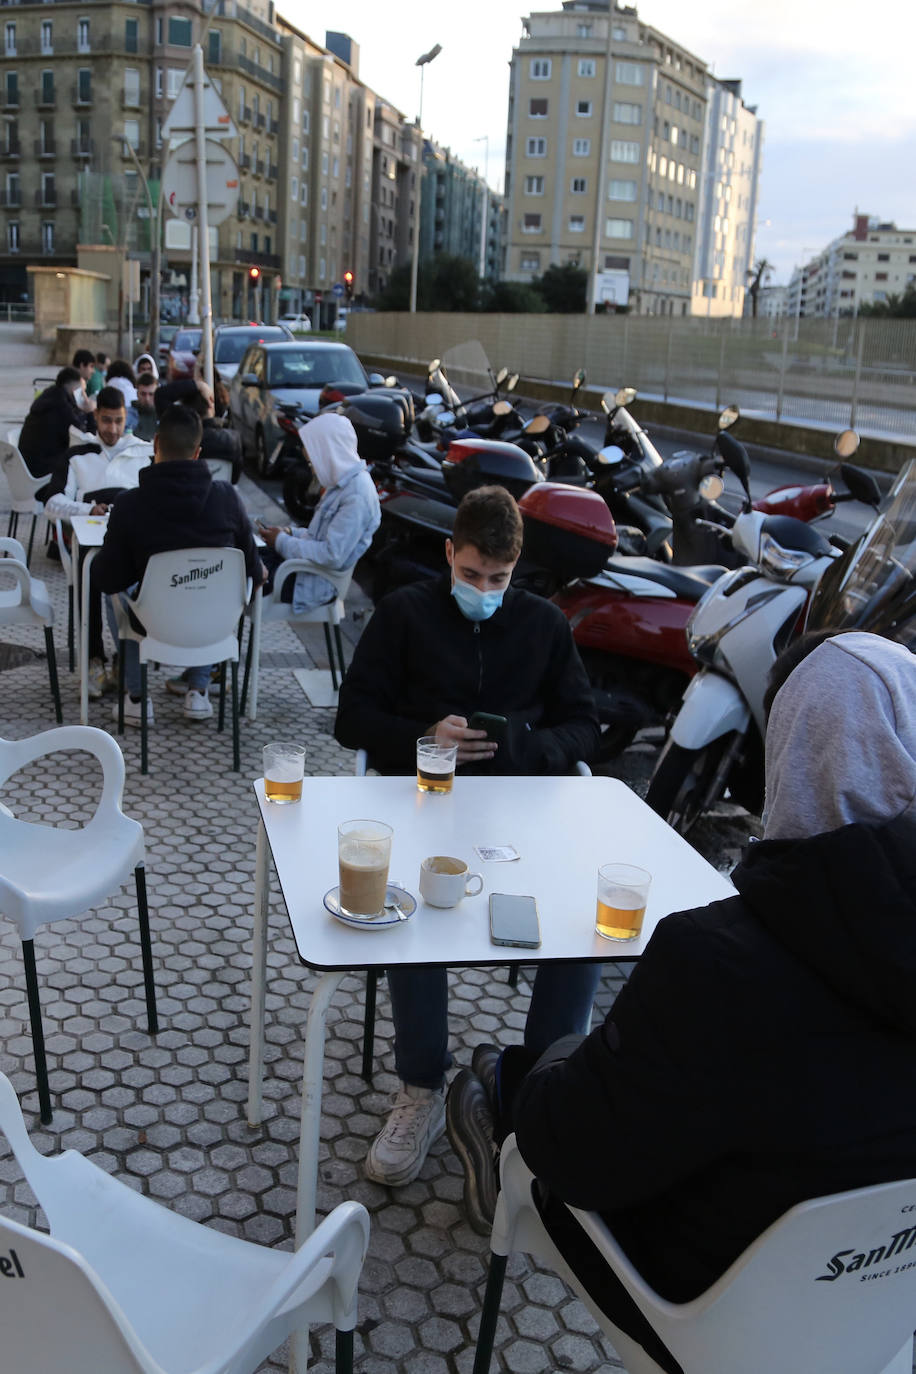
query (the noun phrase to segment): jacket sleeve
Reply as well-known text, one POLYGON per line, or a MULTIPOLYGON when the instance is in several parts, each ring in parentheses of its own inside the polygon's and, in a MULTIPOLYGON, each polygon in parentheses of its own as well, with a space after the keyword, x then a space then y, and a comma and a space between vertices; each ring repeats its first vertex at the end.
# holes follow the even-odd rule
POLYGON ((391 599, 382 599, 358 641, 352 660, 340 689, 334 736, 346 748, 367 750, 375 762, 384 767, 409 771, 415 765, 415 742, 430 722, 420 722, 400 714, 398 708, 407 695, 403 689, 403 675, 408 671, 406 621, 404 615, 391 613, 391 599))
POLYGON ((112 506, 103 543, 90 565, 90 575, 92 586, 102 592, 110 594, 126 590, 139 580, 141 572, 133 555, 133 540, 131 536, 131 525, 126 516, 126 508, 122 497, 112 506))
POLYGON ((553 618, 553 641, 543 689, 543 698, 546 708, 541 722, 528 732, 510 735, 510 748, 526 774, 557 774, 567 771, 578 760, 589 761, 597 750, 600 734, 592 690, 574 642, 569 625, 562 613, 551 607, 556 612, 553 618))
POLYGON ((729 985, 732 966, 725 970, 706 939, 697 936, 689 912, 662 921, 626 987, 621 992, 608 1018, 566 1060, 539 1063, 521 1084, 514 1111, 517 1142, 527 1164, 564 1202, 589 1210, 609 1211, 632 1206, 665 1192, 670 1186, 730 1152, 741 1129, 742 1067, 733 1036, 741 1040, 739 994, 729 985))
POLYGON ((378 521, 365 492, 361 490, 358 483, 352 482, 341 494, 341 500, 322 535, 317 538, 304 529, 295 534, 281 534, 276 541, 277 550, 283 558, 305 558, 335 571, 340 571, 353 565, 366 543, 366 536, 377 527, 378 521))

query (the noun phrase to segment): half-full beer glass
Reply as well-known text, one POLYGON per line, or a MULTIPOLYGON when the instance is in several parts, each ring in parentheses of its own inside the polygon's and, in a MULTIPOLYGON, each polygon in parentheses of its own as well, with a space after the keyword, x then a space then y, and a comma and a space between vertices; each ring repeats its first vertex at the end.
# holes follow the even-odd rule
POLYGON ((418 738, 417 743, 417 786, 420 791, 434 793, 447 793, 451 791, 455 770, 457 754, 457 745, 450 746, 439 744, 434 736, 418 738))
POLYGON ((263 751, 263 763, 266 799, 272 802, 282 804, 298 802, 301 798, 306 749, 296 744, 282 742, 265 745, 263 751))
POLYGON ((636 866, 612 862, 598 868, 596 931, 603 938, 620 941, 636 940, 641 933, 651 877, 648 872, 636 866))

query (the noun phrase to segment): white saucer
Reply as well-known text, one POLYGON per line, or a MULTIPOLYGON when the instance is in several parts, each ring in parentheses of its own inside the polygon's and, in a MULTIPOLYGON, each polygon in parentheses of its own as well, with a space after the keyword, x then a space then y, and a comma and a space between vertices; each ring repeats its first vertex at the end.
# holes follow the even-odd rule
POLYGON ((378 915, 365 917, 347 914, 340 908, 339 887, 335 886, 324 895, 323 902, 327 910, 343 924, 356 929, 390 929, 411 918, 417 909, 416 899, 408 892, 396 884, 389 883, 386 890, 386 900, 396 902, 397 910, 386 909, 378 915))

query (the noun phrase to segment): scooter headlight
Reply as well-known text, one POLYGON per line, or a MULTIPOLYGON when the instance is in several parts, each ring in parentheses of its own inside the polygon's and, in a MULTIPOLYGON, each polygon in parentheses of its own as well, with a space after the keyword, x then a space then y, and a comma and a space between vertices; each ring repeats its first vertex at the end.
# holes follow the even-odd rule
POLYGON ((790 550, 781 545, 769 534, 764 532, 761 538, 759 554, 760 567, 778 580, 787 581, 800 569, 814 560, 812 554, 799 550, 790 550))

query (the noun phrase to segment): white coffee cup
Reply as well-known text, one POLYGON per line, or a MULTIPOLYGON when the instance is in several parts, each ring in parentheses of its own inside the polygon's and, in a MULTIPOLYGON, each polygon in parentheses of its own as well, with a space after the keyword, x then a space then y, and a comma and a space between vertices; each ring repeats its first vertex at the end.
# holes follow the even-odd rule
POLYGON ((482 891, 484 884, 482 875, 469 872, 467 864, 454 857, 439 855, 425 858, 421 865, 419 880, 419 892, 427 904, 441 908, 455 907, 465 895, 478 895, 482 891))

